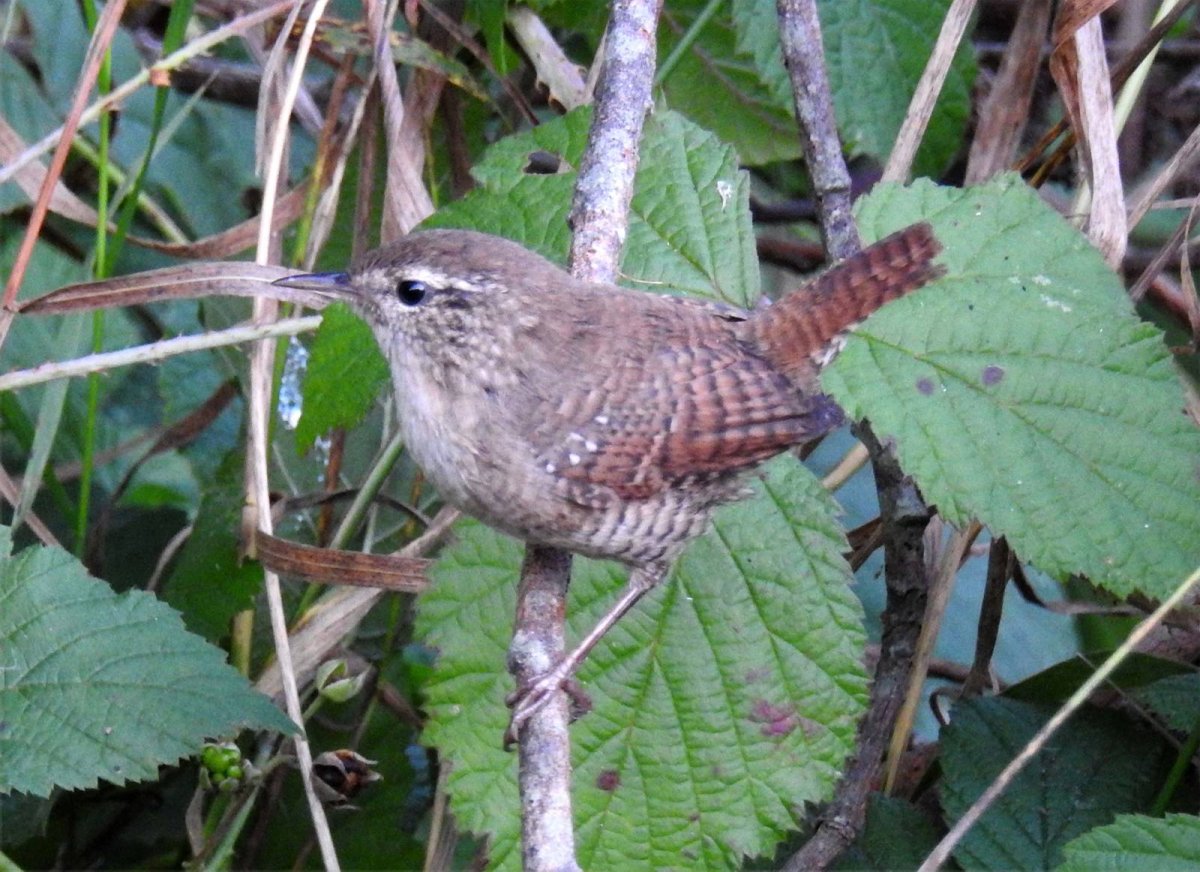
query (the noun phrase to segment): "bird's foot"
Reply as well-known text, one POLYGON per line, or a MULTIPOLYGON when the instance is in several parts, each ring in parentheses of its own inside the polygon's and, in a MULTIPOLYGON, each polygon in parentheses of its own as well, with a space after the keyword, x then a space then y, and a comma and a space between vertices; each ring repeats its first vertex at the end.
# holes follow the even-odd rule
POLYGON ((538 677, 525 686, 519 688, 507 696, 505 701, 511 710, 510 721, 504 735, 504 747, 507 751, 518 740, 520 732, 531 717, 553 698, 554 694, 560 690, 567 694, 570 704, 570 720, 574 721, 591 710, 592 701, 571 673, 574 664, 565 659, 558 666, 538 677))

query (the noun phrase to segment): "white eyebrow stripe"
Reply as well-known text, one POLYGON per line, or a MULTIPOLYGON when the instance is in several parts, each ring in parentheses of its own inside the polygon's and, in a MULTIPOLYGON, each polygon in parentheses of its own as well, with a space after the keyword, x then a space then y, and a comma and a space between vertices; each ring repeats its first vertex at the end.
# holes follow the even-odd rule
POLYGON ((366 272, 365 276, 369 282, 373 280, 379 284, 385 284, 398 278, 408 281, 417 281, 422 282, 432 289, 443 289, 452 288, 459 291, 474 292, 479 291, 469 279, 464 282, 464 276, 448 274, 439 270, 417 265, 407 265, 394 272, 389 268, 377 265, 366 272))

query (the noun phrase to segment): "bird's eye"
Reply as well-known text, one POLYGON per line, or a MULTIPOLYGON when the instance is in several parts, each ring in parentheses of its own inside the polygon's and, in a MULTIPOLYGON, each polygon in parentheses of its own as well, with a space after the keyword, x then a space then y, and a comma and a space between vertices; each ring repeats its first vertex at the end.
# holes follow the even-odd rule
POLYGON ((426 298, 428 294, 428 287, 424 282, 417 280, 401 280, 396 287, 396 296, 402 304, 412 307, 420 305, 426 298))

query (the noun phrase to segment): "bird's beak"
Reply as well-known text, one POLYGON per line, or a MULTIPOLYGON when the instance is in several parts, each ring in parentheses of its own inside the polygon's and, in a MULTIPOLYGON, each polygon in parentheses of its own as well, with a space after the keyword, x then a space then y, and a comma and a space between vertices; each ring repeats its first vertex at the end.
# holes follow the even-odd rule
POLYGON ((348 274, 343 272, 328 272, 326 273, 300 274, 286 277, 273 281, 273 285, 292 289, 313 291, 325 299, 355 302, 359 296, 351 282, 348 274))

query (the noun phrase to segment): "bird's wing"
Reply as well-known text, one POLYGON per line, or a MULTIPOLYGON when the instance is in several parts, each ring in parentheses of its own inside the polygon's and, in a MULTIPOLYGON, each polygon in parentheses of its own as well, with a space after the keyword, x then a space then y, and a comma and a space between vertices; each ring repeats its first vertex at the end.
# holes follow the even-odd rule
POLYGON ((585 387, 562 393, 534 438, 539 462, 559 477, 566 497, 584 505, 603 506, 615 495, 623 499, 647 499, 667 487, 684 482, 721 480, 749 468, 791 446, 827 431, 840 421, 840 410, 825 396, 803 397, 794 385, 740 343, 723 336, 710 342, 671 343, 585 387))

